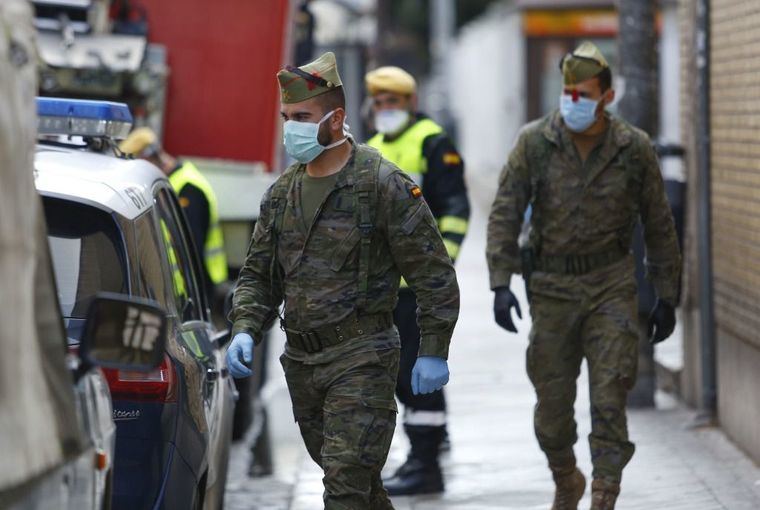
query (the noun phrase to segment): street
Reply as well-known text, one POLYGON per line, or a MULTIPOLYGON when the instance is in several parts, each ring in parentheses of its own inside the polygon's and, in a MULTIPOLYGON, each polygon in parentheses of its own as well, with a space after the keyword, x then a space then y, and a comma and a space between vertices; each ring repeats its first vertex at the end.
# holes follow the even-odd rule
MULTIPOLYGON (((484 256, 486 216, 493 192, 487 175, 472 174, 468 182, 473 209, 472 224, 457 266, 462 298, 460 317, 452 344, 450 359, 451 379, 447 389, 452 450, 441 459, 446 477, 446 491, 443 495, 393 498, 397 510, 549 509, 554 491, 550 473, 532 432, 532 408, 535 396, 524 370, 524 355, 530 324, 524 291, 520 295, 524 319, 518 323, 519 335, 510 335, 498 328, 491 317, 492 293, 488 291, 487 269, 484 256)), ((629 412, 629 429, 638 450, 624 474, 619 509, 747 510, 760 508, 760 469, 732 444, 720 430, 713 428, 693 429, 688 427, 696 415, 666 394, 659 393, 657 410, 634 410, 629 412)), ((270 353, 271 373, 266 393, 275 460, 275 475, 252 480, 246 476, 250 456, 246 443, 234 444, 225 508, 232 510, 310 510, 322 507, 321 470, 308 458, 293 421, 281 368, 276 360, 283 341, 275 331, 270 353)), ((575 451, 584 474, 590 476, 591 464, 586 437, 590 430, 585 372, 580 379, 576 410, 580 437, 575 451)), ((404 460, 408 448, 398 421, 393 445, 384 473, 390 473, 404 460)), ((580 507, 587 508, 590 503, 589 489, 580 507)), ((522 281, 513 281, 512 289, 522 291, 522 281)))

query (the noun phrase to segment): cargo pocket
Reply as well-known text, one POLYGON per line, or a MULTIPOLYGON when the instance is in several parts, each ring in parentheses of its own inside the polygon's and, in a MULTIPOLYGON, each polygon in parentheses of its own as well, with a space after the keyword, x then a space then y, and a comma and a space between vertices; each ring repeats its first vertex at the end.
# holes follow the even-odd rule
POLYGON ((359 444, 360 459, 363 464, 370 466, 382 466, 385 462, 389 451, 395 428, 397 411, 395 400, 389 400, 377 398, 364 398, 361 403, 367 408, 369 419, 363 431, 359 444))
POLYGON ((332 271, 338 272, 345 266, 351 253, 355 251, 361 237, 358 228, 354 227, 343 239, 333 251, 331 256, 330 267, 332 271))

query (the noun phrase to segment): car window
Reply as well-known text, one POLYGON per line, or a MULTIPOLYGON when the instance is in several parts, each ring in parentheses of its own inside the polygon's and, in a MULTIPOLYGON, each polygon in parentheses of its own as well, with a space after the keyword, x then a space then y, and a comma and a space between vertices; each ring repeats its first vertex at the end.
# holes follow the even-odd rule
POLYGON ((170 270, 170 278, 179 313, 183 321, 196 320, 201 320, 203 303, 199 290, 198 282, 193 269, 193 262, 189 250, 189 245, 182 233, 178 213, 170 197, 168 189, 160 189, 156 197, 156 209, 161 237, 164 244, 166 260, 170 270))
POLYGON ((128 288, 124 245, 117 224, 109 214, 93 207, 61 199, 45 198, 43 202, 46 220, 48 225, 48 235, 62 315, 68 318, 85 318, 91 298, 98 292, 128 293, 128 288))
POLYGON ((136 272, 139 283, 139 296, 155 300, 164 306, 168 308, 167 291, 159 246, 162 241, 159 239, 152 216, 153 212, 146 212, 134 221, 135 229, 137 259, 132 266, 137 268, 136 272))

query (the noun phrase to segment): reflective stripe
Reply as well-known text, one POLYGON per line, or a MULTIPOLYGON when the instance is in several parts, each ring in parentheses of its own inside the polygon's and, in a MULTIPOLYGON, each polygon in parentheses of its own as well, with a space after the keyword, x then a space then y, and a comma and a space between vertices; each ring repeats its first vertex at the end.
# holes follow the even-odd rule
POLYGON ((460 245, 452 240, 443 238, 443 241, 448 254, 452 260, 456 260, 458 256, 460 249, 460 245))
POLYGON ((421 426, 445 426, 447 422, 446 411, 423 411, 406 408, 404 412, 403 421, 404 425, 421 426))
POLYGON ((191 184, 201 190, 208 202, 210 215, 209 228, 204 244, 204 263, 212 283, 219 284, 227 280, 228 276, 228 271, 222 231, 219 224, 218 203, 214 192, 211 186, 192 162, 184 162, 182 166, 169 176, 169 181, 178 195, 186 184, 191 184))
POLYGON ((439 229, 441 233, 448 232, 455 234, 459 234, 464 235, 467 233, 468 225, 468 221, 462 218, 454 216, 443 216, 439 221, 439 229))
POLYGON ((418 180, 427 170, 427 161, 423 154, 423 143, 426 138, 443 132, 443 128, 430 119, 421 119, 411 126, 397 138, 391 141, 386 142, 383 134, 377 134, 366 143, 379 150, 384 158, 392 162, 409 175, 419 184, 418 180))

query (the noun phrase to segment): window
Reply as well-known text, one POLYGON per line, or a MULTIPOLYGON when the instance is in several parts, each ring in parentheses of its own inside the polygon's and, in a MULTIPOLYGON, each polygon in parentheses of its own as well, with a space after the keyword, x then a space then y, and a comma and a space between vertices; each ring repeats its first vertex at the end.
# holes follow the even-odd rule
POLYGON ((165 250, 165 258, 170 274, 171 284, 177 305, 177 310, 183 321, 201 320, 204 303, 201 296, 194 266, 194 260, 189 250, 189 245, 181 229, 181 219, 177 208, 169 191, 165 189, 160 189, 155 200, 159 231, 165 250))
POLYGON ((70 201, 46 197, 43 202, 46 220, 48 225, 48 235, 62 315, 68 318, 85 318, 91 298, 98 292, 128 293, 125 251, 119 230, 113 218, 108 214, 96 208, 70 201))
POLYGON ((136 253, 137 257, 132 266, 135 270, 139 284, 139 292, 141 297, 155 300, 164 306, 168 306, 166 284, 164 278, 164 269, 162 265, 159 247, 160 240, 157 235, 152 218, 152 212, 147 212, 135 220, 136 253))

